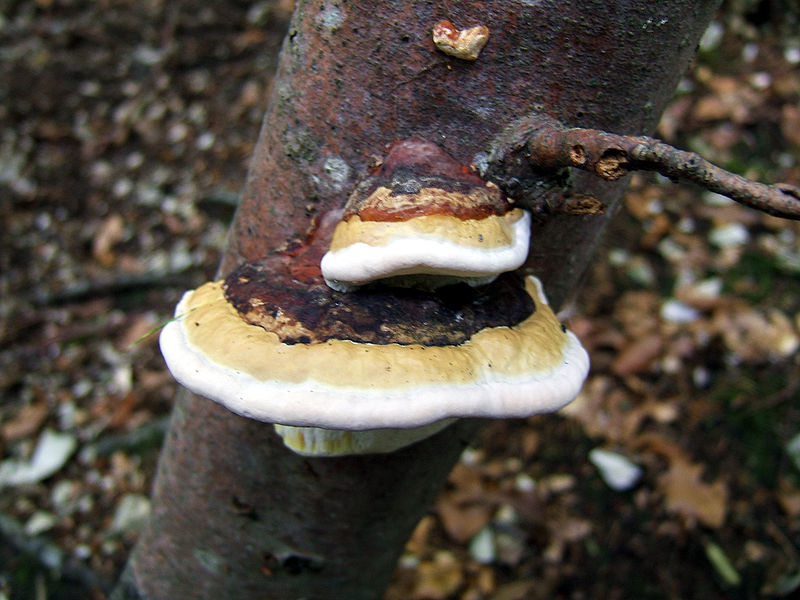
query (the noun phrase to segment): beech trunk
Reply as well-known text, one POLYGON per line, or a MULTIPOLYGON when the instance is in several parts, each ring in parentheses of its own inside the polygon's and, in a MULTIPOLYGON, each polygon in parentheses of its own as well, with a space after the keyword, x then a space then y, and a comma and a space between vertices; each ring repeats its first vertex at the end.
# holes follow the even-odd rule
MULTIPOLYGON (((221 269, 222 276, 244 261, 255 261, 305 238, 318 216, 343 205, 354 183, 394 140, 417 136, 438 144, 466 165, 490 150, 493 139, 512 121, 541 110, 566 124, 628 134, 651 134, 719 1, 715 0, 557 0, 519 1, 503 0, 428 2, 375 0, 325 1, 299 0, 283 48, 264 121, 221 269), (435 49, 431 39, 432 26, 445 17, 461 28, 482 24, 490 28, 490 41, 474 63, 450 57, 435 49)), ((151 522, 141 536, 116 591, 115 598, 168 599, 380 599, 410 532, 431 503, 479 423, 463 420, 427 440, 391 454, 335 458, 302 458, 285 449, 270 425, 242 418, 210 401, 187 393, 177 402, 157 474, 151 522)), ((547 216, 534 223, 530 256, 524 268, 539 276, 556 308, 575 290, 624 186, 581 173, 575 177, 576 192, 595 196, 608 207, 604 214, 547 216)))

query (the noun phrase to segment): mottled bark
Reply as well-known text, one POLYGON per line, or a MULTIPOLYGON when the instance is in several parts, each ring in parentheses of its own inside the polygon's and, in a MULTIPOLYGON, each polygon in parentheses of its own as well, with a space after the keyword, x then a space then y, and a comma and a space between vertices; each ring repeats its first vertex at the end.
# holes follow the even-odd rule
MULTIPOLYGON (((638 134, 652 131, 718 1, 679 0, 606 2, 586 0, 455 2, 426 3, 353 0, 349 2, 299 2, 283 48, 279 69, 222 269, 224 275, 244 261, 254 261, 303 241, 323 213, 342 207, 354 183, 393 140, 417 136, 438 143, 463 164, 483 160, 503 127, 542 108, 565 124, 638 134), (461 27, 483 24, 490 29, 490 40, 474 63, 447 56, 434 49, 430 29, 444 17, 461 27)), ((424 441, 389 455, 310 459, 293 455, 282 446, 269 425, 244 419, 204 399, 187 396, 178 402, 160 465, 153 500, 153 518, 135 550, 117 594, 133 598, 314 598, 380 598, 404 543, 418 519, 423 515, 477 424, 463 421, 424 441)), ((527 267, 541 277, 555 306, 575 288, 622 188, 581 173, 573 181, 574 191, 599 197, 608 208, 603 215, 555 214, 536 223, 527 267)))

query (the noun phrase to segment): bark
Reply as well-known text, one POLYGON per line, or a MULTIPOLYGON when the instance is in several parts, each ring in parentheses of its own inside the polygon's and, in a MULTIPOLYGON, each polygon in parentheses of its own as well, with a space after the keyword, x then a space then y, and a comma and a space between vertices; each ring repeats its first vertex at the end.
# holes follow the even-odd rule
MULTIPOLYGON (((257 260, 305 240, 321 215, 341 207, 353 185, 393 140, 417 136, 437 143, 464 164, 484 161, 504 126, 541 109, 565 124, 638 134, 652 131, 718 2, 621 0, 613 3, 588 0, 449 2, 430 3, 385 1, 311 2, 300 0, 286 39, 271 97, 221 270, 224 275, 242 262, 257 260), (484 24, 490 31, 489 43, 473 63, 437 52, 430 37, 433 25, 446 17, 461 28, 484 24)), ((372 599, 380 597, 406 540, 418 519, 424 514, 478 423, 462 421, 429 439, 389 455, 311 459, 295 456, 284 448, 269 425, 240 418, 213 403, 187 394, 176 406, 155 485, 152 520, 135 549, 115 596, 119 598, 325 598, 372 599)), ((600 183, 590 175, 577 174, 572 191, 596 196, 609 208, 602 214, 553 214, 534 225, 532 249, 526 268, 538 273, 556 307, 576 286, 625 183, 600 183)))

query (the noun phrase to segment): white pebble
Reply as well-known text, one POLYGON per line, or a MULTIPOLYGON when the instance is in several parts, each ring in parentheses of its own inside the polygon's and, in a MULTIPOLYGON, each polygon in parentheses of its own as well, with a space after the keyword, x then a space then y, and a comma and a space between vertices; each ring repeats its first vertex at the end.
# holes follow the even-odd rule
POLYGON ((469 549, 470 556, 480 564, 488 564, 493 563, 496 557, 495 536, 491 526, 486 525, 470 540, 469 549))
POLYGON ((599 448, 595 448, 589 452, 589 459, 591 463, 597 467, 601 476, 608 486, 617 491, 623 491, 631 489, 638 481, 642 474, 642 469, 620 454, 599 448))
POLYGON ((660 313, 663 320, 675 323, 689 323, 698 319, 701 316, 698 310, 676 299, 669 299, 662 305, 660 313))
POLYGON ((712 244, 720 248, 728 248, 742 245, 748 242, 750 236, 747 228, 741 223, 736 222, 718 226, 712 229, 709 235, 709 239, 712 244))

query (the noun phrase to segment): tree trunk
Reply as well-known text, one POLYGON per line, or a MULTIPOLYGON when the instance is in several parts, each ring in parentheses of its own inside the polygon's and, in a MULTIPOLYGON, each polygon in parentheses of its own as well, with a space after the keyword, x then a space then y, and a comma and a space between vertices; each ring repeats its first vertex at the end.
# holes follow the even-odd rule
MULTIPOLYGON (((270 100, 221 271, 224 276, 243 261, 255 261, 306 237, 316 218, 343 205, 354 183, 393 140, 416 136, 437 143, 465 165, 487 152, 504 126, 533 111, 544 111, 566 124, 630 134, 651 133, 717 4, 717 0, 620 0, 616 2, 576 0, 453 2, 368 1, 326 2, 299 0, 285 43, 270 100), (462 28, 482 24, 490 28, 490 41, 475 62, 464 61, 440 53, 431 42, 432 25, 446 17, 462 28)), ((177 403, 157 475, 151 523, 142 534, 115 594, 119 598, 176 599, 203 598, 379 599, 412 528, 428 507, 478 424, 464 420, 423 442, 387 455, 305 459, 286 450, 269 425, 242 418, 205 399, 186 394, 177 403)), ((575 175, 575 192, 593 195, 609 208, 601 215, 550 214, 534 224, 527 270, 537 273, 556 307, 575 289, 624 185, 603 182, 589 174, 575 175)))

